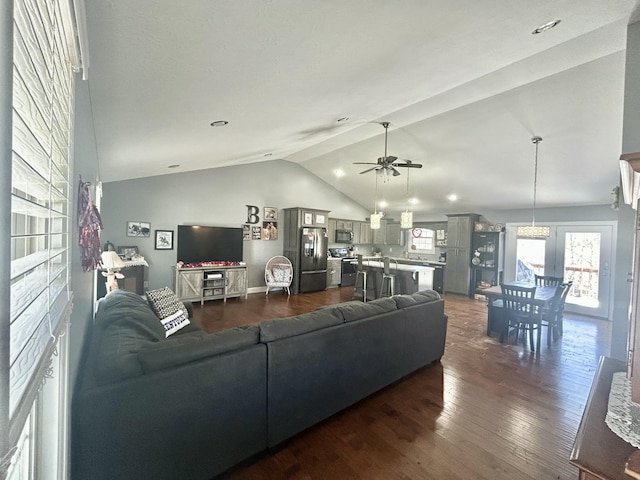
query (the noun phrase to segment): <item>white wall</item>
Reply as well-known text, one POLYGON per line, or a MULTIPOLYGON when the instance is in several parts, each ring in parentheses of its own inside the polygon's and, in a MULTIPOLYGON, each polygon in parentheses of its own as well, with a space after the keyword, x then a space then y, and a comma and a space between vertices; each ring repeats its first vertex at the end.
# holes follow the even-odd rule
MULTIPOLYGON (((102 217, 105 228, 102 236, 103 242, 110 241, 116 245, 136 245, 149 264, 149 289, 172 285, 172 267, 177 261, 175 250, 154 250, 154 229, 177 230, 177 224, 196 224, 227 227, 238 227, 247 222, 247 205, 259 206, 261 219, 263 207, 302 207, 329 210, 332 217, 362 220, 370 213, 337 190, 297 164, 282 160, 264 162, 116 182, 104 183, 102 217), (151 223, 151 238, 126 237, 126 221, 142 221, 151 223)), ((249 288, 264 286, 264 265, 271 256, 283 254, 282 234, 279 239, 275 241, 252 240, 244 242, 244 258, 249 270, 249 288)))

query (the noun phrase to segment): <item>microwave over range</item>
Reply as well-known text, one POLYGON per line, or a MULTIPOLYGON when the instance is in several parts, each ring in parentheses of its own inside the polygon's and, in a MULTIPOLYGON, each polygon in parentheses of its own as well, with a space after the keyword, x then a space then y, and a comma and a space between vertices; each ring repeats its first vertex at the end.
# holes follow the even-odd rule
POLYGON ((335 243, 342 243, 351 244, 353 241, 353 232, 349 230, 336 230, 335 233, 335 243))

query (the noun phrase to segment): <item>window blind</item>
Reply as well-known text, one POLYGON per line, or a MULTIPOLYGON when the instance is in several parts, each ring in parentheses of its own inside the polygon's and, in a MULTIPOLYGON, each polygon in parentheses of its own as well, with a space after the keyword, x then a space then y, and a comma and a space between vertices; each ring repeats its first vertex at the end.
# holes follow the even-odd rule
POLYGON ((38 390, 61 328, 70 315, 71 297, 69 286, 70 217, 72 137, 74 94, 74 75, 71 60, 74 56, 73 23, 70 17, 68 0, 14 0, 14 13, 11 225, 10 344, 9 412, 12 434, 20 430, 38 390))

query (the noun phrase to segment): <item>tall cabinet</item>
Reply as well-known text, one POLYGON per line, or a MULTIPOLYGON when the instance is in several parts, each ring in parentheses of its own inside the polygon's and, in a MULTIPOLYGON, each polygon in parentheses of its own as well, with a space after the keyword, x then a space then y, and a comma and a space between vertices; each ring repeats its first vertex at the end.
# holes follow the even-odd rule
POLYGON ((447 232, 447 258, 445 270, 445 292, 468 295, 470 288, 470 267, 472 234, 475 222, 479 220, 480 215, 471 213, 457 214, 448 215, 447 232))
POLYGON ((504 239, 504 232, 472 232, 471 260, 471 285, 469 296, 472 297, 476 294, 483 294, 482 290, 494 286, 498 285, 503 281, 504 239))

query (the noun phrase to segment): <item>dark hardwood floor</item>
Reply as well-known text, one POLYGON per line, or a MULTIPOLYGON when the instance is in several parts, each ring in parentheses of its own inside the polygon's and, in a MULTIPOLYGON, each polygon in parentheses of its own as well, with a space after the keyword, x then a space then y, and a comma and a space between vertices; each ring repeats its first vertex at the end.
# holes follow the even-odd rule
MULTIPOLYGON (((577 479, 578 471, 567 461, 600 356, 609 354, 610 326, 606 321, 565 316, 564 336, 547 348, 545 336, 539 354, 532 354, 523 344, 500 344, 496 336, 486 336, 486 304, 457 295, 445 295, 445 310, 449 317, 446 350, 441 362, 425 367, 291 439, 284 447, 223 475, 224 479, 485 479, 490 480, 511 479, 577 479)), ((345 287, 309 294, 287 296, 279 293, 253 294, 247 299, 208 302, 202 307, 194 304, 194 320, 212 333, 235 325, 259 323, 263 319, 289 316, 312 310, 318 306, 351 300, 352 288, 345 287)))

